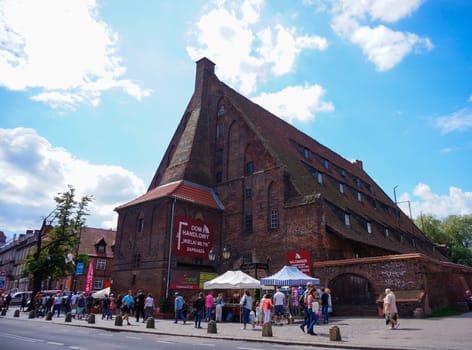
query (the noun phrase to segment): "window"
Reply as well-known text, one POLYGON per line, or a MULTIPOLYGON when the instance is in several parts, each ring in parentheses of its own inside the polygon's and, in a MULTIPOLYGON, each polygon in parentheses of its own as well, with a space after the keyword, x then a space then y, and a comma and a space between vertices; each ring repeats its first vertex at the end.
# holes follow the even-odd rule
POLYGON ((341 171, 341 176, 345 177, 346 176, 346 172, 343 168, 341 171))
POLYGON ((340 193, 344 193, 344 184, 342 183, 339 184, 339 189, 340 193))
POLYGON ((254 171, 254 166, 253 161, 250 161, 246 163, 246 165, 245 174, 248 175, 252 174, 254 171))
POLYGON ((361 192, 357 192, 357 199, 360 203, 362 200, 362 196, 361 192))
POLYGON ((247 200, 251 200, 252 198, 252 189, 250 188, 246 188, 245 191, 245 199, 247 200))
POLYGON ((105 248, 107 247, 103 244, 100 244, 96 246, 97 253, 105 253, 105 248))
POLYGON ((389 233, 390 235, 389 230, 388 228, 385 228, 384 234, 385 232, 385 237, 389 237, 389 233))
POLYGON ((220 171, 216 173, 216 183, 221 183, 222 181, 222 172, 220 171))
POLYGON ((97 259, 96 262, 96 270, 105 270, 106 268, 106 259, 97 259))
POLYGON ((270 212, 270 229, 277 229, 279 226, 279 220, 278 213, 278 209, 271 209, 270 212))
POLYGON ((253 219, 252 218, 252 214, 246 214, 244 218, 244 232, 248 233, 252 233, 253 227, 252 223, 253 219))
POLYGON ((319 173, 318 171, 317 176, 317 180, 319 184, 323 184, 323 178, 322 173, 319 173))
POLYGON ((344 215, 344 219, 345 225, 346 227, 350 227, 350 215, 346 213, 344 215))
POLYGON ((367 222, 367 232, 370 234, 372 234, 372 227, 370 222, 367 222))
POLYGON ((94 279, 93 285, 93 289, 95 290, 99 290, 103 289, 104 283, 103 279, 96 279, 95 281, 94 279))
POLYGON ((216 164, 220 164, 222 163, 223 151, 221 148, 218 148, 216 151, 216 164))
POLYGON ((324 165, 325 169, 329 169, 329 161, 325 159, 324 161, 324 165))
POLYGON ((144 220, 143 218, 139 218, 138 220, 138 224, 137 231, 139 232, 143 232, 144 226, 144 220))
POLYGON ((304 148, 303 151, 304 157, 307 161, 309 158, 310 152, 308 148, 304 148))
POLYGON ((224 115, 225 111, 225 109, 224 104, 220 104, 218 108, 218 111, 217 116, 220 117, 224 115))
POLYGON ((223 124, 219 123, 217 126, 216 134, 217 138, 222 138, 223 136, 223 130, 224 132, 223 124))

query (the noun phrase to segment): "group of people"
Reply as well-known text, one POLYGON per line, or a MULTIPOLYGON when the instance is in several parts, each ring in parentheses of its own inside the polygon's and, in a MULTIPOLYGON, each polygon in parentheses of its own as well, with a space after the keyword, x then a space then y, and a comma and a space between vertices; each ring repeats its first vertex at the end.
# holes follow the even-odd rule
POLYGON ((299 298, 299 304, 303 311, 304 320, 300 326, 301 330, 305 333, 305 327, 307 327, 306 332, 308 334, 316 336, 315 327, 319 322, 320 318, 322 319, 325 324, 329 323, 329 309, 331 304, 330 295, 326 289, 321 289, 321 295, 313 286, 310 282, 306 284, 306 288, 303 293, 299 298))
POLYGON ((146 296, 142 290, 139 290, 137 294, 133 296, 132 290, 129 290, 127 294, 124 297, 118 296, 116 306, 120 311, 123 321, 126 321, 128 325, 131 325, 129 318, 133 314, 136 318, 136 322, 139 322, 141 317, 143 324, 148 318, 153 317, 153 311, 155 308, 155 303, 154 298, 149 292, 146 296))

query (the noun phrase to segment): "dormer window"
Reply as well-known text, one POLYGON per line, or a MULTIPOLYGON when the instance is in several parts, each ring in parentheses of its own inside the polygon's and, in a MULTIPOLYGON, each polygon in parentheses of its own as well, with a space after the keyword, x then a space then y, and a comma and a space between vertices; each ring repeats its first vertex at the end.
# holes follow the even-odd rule
POLYGON ((345 212, 344 217, 345 226, 349 228, 351 226, 350 223, 350 216, 347 212, 346 214, 345 212))
POLYGON ((362 196, 361 192, 357 192, 357 200, 360 202, 362 202, 362 196))
POLYGON ((104 244, 98 244, 96 247, 97 254, 98 253, 105 253, 106 247, 104 244))
POLYGON ((310 152, 308 148, 304 148, 303 151, 304 158, 307 160, 309 159, 310 152))
POLYGON ((372 234, 372 226, 370 222, 367 222, 367 232, 370 234, 372 234))
POLYGON ((322 173, 319 173, 318 171, 317 176, 317 180, 319 184, 323 184, 323 178, 322 173))
POLYGON ((344 193, 344 184, 342 183, 339 184, 339 189, 340 193, 344 193))
POLYGON ((324 167, 325 169, 329 169, 329 162, 326 158, 324 161, 324 167))

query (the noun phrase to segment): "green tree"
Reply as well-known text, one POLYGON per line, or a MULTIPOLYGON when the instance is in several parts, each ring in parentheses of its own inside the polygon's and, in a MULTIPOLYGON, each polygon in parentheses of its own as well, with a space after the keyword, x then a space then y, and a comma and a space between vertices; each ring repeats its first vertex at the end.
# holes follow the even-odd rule
MULTIPOLYGON (((74 253, 79 243, 79 234, 81 229, 85 226, 86 218, 89 214, 87 208, 88 204, 92 201, 92 196, 84 196, 77 202, 75 198, 75 189, 69 185, 68 191, 58 194, 54 199, 56 202, 56 209, 49 215, 54 215, 52 220, 57 223, 44 240, 42 239, 46 225, 46 218, 43 222, 36 249, 33 254, 26 258, 23 272, 23 276, 31 276, 33 280, 33 298, 41 289, 42 282, 50 278, 52 279, 64 277, 74 272, 74 265, 67 260, 68 255, 74 253)), ((89 260, 84 256, 76 256, 74 260, 81 261, 89 260)))
POLYGON ((472 266, 472 215, 456 216, 458 215, 451 215, 442 220, 436 218, 432 215, 428 214, 416 219, 415 222, 432 242, 439 245, 444 245, 447 247, 448 257, 452 262, 472 266))

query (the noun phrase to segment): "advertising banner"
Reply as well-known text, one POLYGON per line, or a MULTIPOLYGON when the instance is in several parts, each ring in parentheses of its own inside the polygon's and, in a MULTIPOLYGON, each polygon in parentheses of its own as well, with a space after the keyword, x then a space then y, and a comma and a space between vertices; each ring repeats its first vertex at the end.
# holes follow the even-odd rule
POLYGON ((199 276, 200 272, 196 271, 173 271, 169 287, 172 289, 177 289, 198 290, 200 289, 199 280, 199 276))
POLYGON ((310 251, 306 250, 302 250, 298 251, 291 251, 287 252, 286 257, 286 264, 289 266, 295 266, 301 271, 311 276, 311 274, 310 251))
POLYGON ((176 217, 175 220, 174 232, 173 251, 175 255, 189 256, 206 259, 208 258, 208 254, 211 249, 211 243, 213 228, 211 224, 203 222, 199 220, 194 220, 183 217, 176 217))

